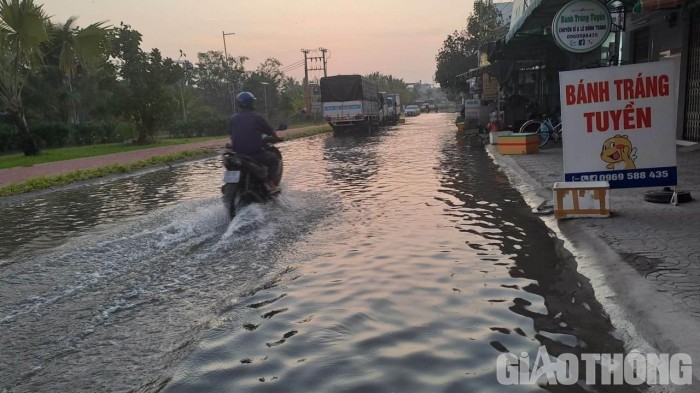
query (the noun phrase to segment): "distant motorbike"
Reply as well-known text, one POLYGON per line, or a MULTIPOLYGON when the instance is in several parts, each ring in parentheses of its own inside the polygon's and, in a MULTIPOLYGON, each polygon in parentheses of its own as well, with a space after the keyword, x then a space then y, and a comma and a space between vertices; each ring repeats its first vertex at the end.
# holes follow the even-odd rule
MULTIPOLYGON (((227 149, 222 156, 223 165, 225 169, 223 179, 224 183, 221 188, 223 199, 229 216, 232 220, 238 211, 250 203, 262 203, 276 195, 280 191, 268 191, 265 185, 268 169, 265 165, 250 157, 230 150, 230 145, 227 144, 227 149)), ((283 165, 281 152, 272 144, 279 141, 272 137, 266 135, 263 139, 263 149, 271 152, 277 156, 280 162, 278 171, 275 177, 275 184, 280 185, 283 172, 283 165)), ((278 131, 288 129, 284 123, 278 127, 278 131)))

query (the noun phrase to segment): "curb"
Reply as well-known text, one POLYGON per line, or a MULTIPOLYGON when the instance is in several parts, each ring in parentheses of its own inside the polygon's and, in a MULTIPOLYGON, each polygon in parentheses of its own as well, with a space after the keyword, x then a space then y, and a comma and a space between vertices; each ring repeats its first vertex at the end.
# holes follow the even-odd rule
POLYGON ((69 190, 83 187, 142 175, 161 170, 171 169, 202 160, 210 159, 217 154, 210 156, 209 155, 195 158, 175 161, 167 163, 158 164, 138 169, 128 172, 116 173, 104 176, 46 188, 3 197, 0 197, 0 206, 5 206, 24 201, 25 200, 55 192, 69 190))
MULTIPOLYGON (((613 247, 592 231, 586 221, 577 221, 573 219, 560 222, 552 216, 538 216, 556 236, 565 241, 564 248, 574 255, 580 273, 590 280, 595 296, 609 316, 613 325, 621 335, 627 351, 635 349, 643 353, 661 352, 666 353, 687 353, 694 359, 700 359, 700 344, 687 338, 698 330, 698 321, 686 313, 670 298, 661 292, 627 263, 613 247)), ((518 190, 536 215, 538 207, 552 200, 552 189, 543 185, 522 168, 513 158, 497 153, 494 145, 487 145, 486 150, 493 161, 508 178, 512 186, 518 190)), ((696 362, 692 365, 694 383, 698 383, 700 372, 700 365, 696 362)), ((676 391, 685 392, 684 387, 678 386, 676 391)))
MULTIPOLYGON (((152 149, 146 149, 134 151, 110 154, 109 156, 124 154, 124 159, 117 162, 104 163, 103 165, 91 165, 85 166, 77 165, 74 169, 49 174, 25 177, 16 182, 12 182, 5 184, 0 184, 0 188, 16 184, 23 184, 33 179, 45 176, 52 177, 66 175, 83 170, 104 168, 116 163, 123 164, 132 164, 143 160, 147 160, 154 157, 165 156, 186 151, 196 151, 202 149, 210 149, 223 148, 224 144, 229 140, 224 136, 219 139, 215 139, 204 142, 196 142, 192 144, 173 145, 178 147, 173 152, 149 154, 142 154, 147 152, 152 149), (141 153, 141 157, 130 159, 128 154, 137 152, 141 153)), ((3 205, 24 199, 24 197, 35 196, 43 194, 47 192, 57 191, 94 183, 108 179, 115 179, 124 176, 132 176, 151 169, 171 167, 183 162, 197 161, 203 157, 197 157, 195 158, 176 161, 164 164, 158 164, 126 173, 122 173, 104 176, 38 190, 2 197, 0 197, 0 205, 3 205)), ((310 129, 322 128, 324 125, 295 128, 279 132, 283 138, 290 140, 326 133, 328 130, 319 132, 311 135, 299 135, 310 129)), ((85 159, 92 159, 105 156, 85 157, 85 159)), ((52 163, 42 163, 41 165, 49 165, 52 163)), ((65 163, 71 160, 61 161, 65 163)), ((75 160, 84 160, 81 158, 75 160)))

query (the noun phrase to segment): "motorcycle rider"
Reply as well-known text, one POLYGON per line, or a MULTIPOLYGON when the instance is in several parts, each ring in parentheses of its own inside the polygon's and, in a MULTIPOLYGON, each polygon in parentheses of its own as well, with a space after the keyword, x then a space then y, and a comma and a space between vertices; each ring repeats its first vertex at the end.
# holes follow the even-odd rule
POLYGON ((263 135, 268 135, 279 141, 283 140, 263 117, 254 112, 254 103, 256 99, 252 93, 248 92, 241 92, 235 98, 238 111, 230 120, 228 133, 231 139, 231 149, 235 152, 248 156, 260 162, 268 168, 268 176, 265 185, 269 192, 277 190, 278 186, 275 182, 275 176, 279 167, 279 161, 276 155, 269 151, 263 149, 263 135))

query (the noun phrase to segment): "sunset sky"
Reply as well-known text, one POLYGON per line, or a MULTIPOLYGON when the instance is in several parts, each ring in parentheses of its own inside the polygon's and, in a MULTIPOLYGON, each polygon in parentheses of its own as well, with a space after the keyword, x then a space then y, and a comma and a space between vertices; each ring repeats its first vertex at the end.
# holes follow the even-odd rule
MULTIPOLYGON (((177 59, 181 48, 190 61, 196 61, 196 53, 211 50, 223 51, 222 32, 236 34, 226 36, 227 51, 231 55, 249 57, 245 69, 252 70, 268 57, 278 58, 285 67, 304 59, 301 49, 315 49, 321 47, 328 49, 328 74, 366 74, 377 71, 411 82, 433 83, 435 68, 435 56, 447 35, 466 27, 466 20, 473 7, 473 0, 252 0, 34 0, 50 15, 53 22, 64 22, 69 16, 78 16, 78 26, 84 26, 101 20, 117 27, 122 21, 143 34, 142 50, 159 48, 165 56, 177 59)), ((285 73, 299 80, 303 79, 303 66, 285 73)))

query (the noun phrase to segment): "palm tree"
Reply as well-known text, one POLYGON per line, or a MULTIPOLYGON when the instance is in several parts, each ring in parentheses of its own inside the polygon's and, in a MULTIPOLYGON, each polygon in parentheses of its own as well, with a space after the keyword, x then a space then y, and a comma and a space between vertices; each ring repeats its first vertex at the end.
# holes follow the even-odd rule
POLYGON ((108 31, 102 27, 103 22, 94 23, 83 29, 76 27, 77 17, 73 16, 63 24, 49 24, 50 41, 48 47, 49 52, 55 53, 58 59, 58 67, 61 73, 65 78, 64 82, 67 87, 71 110, 71 120, 74 124, 79 121, 75 106, 78 96, 73 90, 73 79, 76 75, 80 67, 95 68, 105 59, 105 49, 104 45, 108 31))
MULTIPOLYGON (((0 0, 0 101, 5 107, 8 115, 13 121, 19 132, 21 146, 25 155, 35 155, 39 153, 39 147, 35 138, 28 126, 25 115, 26 111, 22 98, 22 93, 30 75, 41 67, 46 54, 42 49, 60 29, 52 26, 41 5, 36 5, 33 0, 0 0)), ((61 44, 55 49, 60 51, 59 64, 61 71, 70 79, 78 69, 78 65, 89 66, 95 63, 102 53, 101 49, 108 31, 99 22, 82 29, 72 28, 76 18, 72 18, 63 26, 68 34, 56 41, 61 44)))
POLYGON ((14 122, 19 132, 21 139, 20 143, 26 155, 34 155, 38 153, 39 149, 34 136, 29 130, 25 116, 25 109, 22 102, 22 91, 29 75, 41 62, 40 45, 50 38, 46 29, 48 18, 40 6, 35 5, 32 0, 0 0, 0 99, 5 106, 9 116, 14 122))

